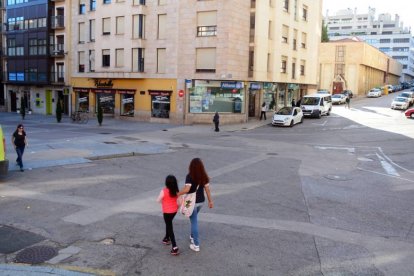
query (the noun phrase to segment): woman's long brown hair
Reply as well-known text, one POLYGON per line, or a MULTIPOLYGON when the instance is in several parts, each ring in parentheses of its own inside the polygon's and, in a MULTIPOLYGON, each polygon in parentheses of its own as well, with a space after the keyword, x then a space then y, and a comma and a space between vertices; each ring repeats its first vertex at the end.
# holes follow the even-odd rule
POLYGON ((210 182, 209 176, 207 174, 204 167, 203 163, 200 158, 195 158, 190 162, 189 169, 189 174, 191 178, 196 184, 201 186, 204 187, 204 185, 210 182))

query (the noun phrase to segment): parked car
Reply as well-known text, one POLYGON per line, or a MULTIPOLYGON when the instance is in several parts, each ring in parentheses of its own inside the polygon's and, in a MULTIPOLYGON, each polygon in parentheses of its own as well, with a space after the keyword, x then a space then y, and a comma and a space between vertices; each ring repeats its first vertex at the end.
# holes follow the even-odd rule
POLYGON ((296 124, 301 123, 303 122, 303 118, 304 116, 301 109, 298 107, 283 107, 278 111, 274 113, 272 120, 272 125, 275 126, 289 126, 291 127, 296 124))
POLYGON ((414 119, 414 108, 409 108, 411 109, 407 109, 405 112, 405 116, 408 118, 414 119))
POLYGON ((341 93, 350 98, 353 98, 353 92, 350 90, 345 90, 341 93))
POLYGON ((400 97, 404 97, 408 98, 409 102, 409 105, 412 105, 414 102, 414 92, 403 92, 398 95, 400 97))
POLYGON ((335 94, 331 96, 332 100, 332 104, 345 104, 346 102, 347 96, 346 96, 343 94, 335 94))
POLYGON ((3 132, 1 124, 0 126, 0 176, 4 176, 7 175, 8 172, 9 162, 6 157, 6 141, 3 132))
POLYGON ((375 88, 371 89, 367 94, 367 97, 381 97, 382 93, 381 89, 375 88))
POLYGON ((388 93, 392 93, 395 92, 393 85, 386 85, 382 88, 387 88, 388 89, 388 93))
POLYGON ((395 97, 391 104, 391 109, 397 109, 406 110, 409 106, 409 102, 408 98, 402 97, 395 97))

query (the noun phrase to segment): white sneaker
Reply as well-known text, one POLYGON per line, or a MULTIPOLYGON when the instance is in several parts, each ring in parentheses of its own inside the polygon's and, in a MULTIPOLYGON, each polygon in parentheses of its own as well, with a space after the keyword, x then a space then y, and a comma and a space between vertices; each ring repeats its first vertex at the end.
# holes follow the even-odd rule
POLYGON ((196 244, 190 244, 190 249, 196 252, 199 252, 200 251, 200 247, 195 245, 196 244))
POLYGON ((194 244, 194 240, 190 234, 190 243, 193 244, 194 244))

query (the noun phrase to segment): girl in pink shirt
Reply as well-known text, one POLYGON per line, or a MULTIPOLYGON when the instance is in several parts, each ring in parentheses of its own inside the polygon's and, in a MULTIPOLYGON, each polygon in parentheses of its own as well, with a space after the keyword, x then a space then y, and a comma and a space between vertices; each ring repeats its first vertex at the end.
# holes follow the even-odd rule
POLYGON ((162 208, 164 220, 166 225, 166 234, 162 242, 166 245, 172 244, 171 255, 179 255, 179 250, 176 244, 175 237, 173 230, 173 220, 176 214, 178 209, 178 205, 177 201, 178 197, 177 194, 179 190, 176 177, 173 175, 169 175, 166 177, 165 184, 166 187, 162 189, 158 197, 157 201, 162 204, 162 208))

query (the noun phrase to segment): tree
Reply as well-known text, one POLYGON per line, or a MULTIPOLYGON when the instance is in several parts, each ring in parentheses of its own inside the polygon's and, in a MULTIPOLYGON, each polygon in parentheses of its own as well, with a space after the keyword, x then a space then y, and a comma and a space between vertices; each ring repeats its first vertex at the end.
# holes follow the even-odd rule
POLYGON ((60 99, 57 101, 56 108, 56 118, 58 123, 60 123, 62 118, 62 111, 63 113, 62 106, 62 102, 60 99))
POLYGON ((97 104, 98 104, 97 107, 97 119, 100 127, 102 125, 103 117, 103 111, 100 103, 100 99, 98 99, 97 104))
POLYGON ((23 120, 25 119, 26 111, 24 99, 24 97, 21 97, 20 104, 20 115, 21 115, 23 120))
POLYGON ((323 20, 322 23, 322 31, 321 42, 329 42, 328 30, 327 26, 323 20))

